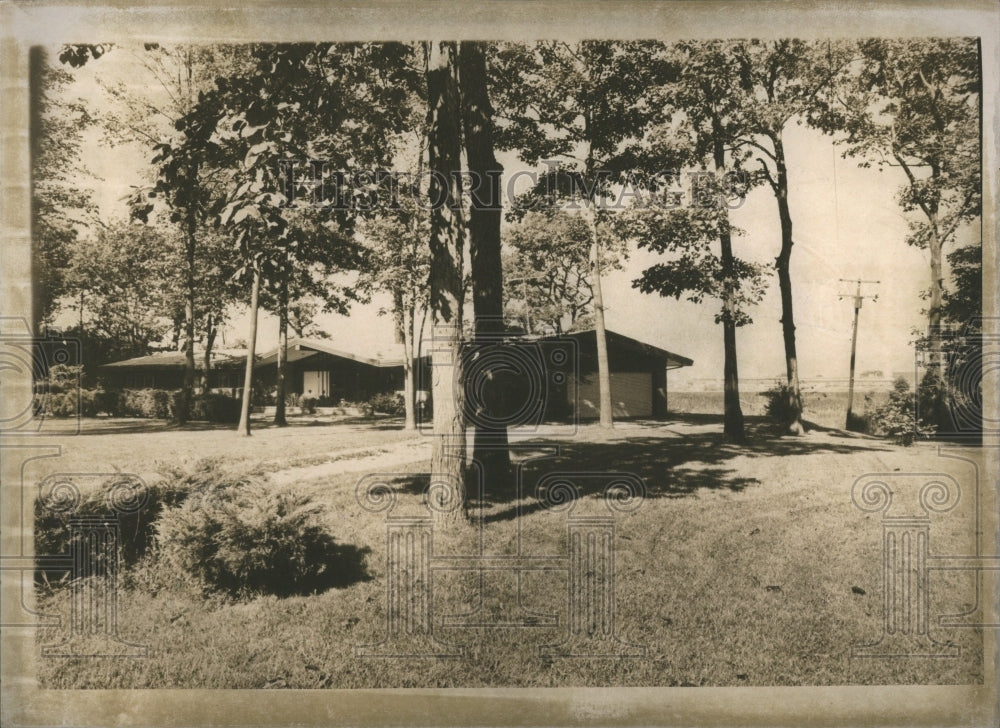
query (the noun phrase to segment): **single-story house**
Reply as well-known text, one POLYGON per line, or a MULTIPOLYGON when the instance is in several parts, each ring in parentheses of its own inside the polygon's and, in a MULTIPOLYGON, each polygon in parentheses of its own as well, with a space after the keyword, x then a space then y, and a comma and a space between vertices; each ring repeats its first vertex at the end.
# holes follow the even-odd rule
MULTIPOLYGON (((615 418, 628 417, 664 417, 667 413, 668 391, 667 370, 693 365, 692 360, 669 351, 608 330, 606 334, 613 414, 615 418)), ((539 338, 540 342, 566 340, 574 342, 579 366, 566 368, 567 377, 566 400, 576 396, 577 416, 582 419, 599 417, 599 392, 596 331, 591 329, 539 338)))
MULTIPOLYGON (((167 351, 105 364, 98 368, 100 377, 110 389, 180 389, 183 384, 185 357, 183 352, 167 351)), ((230 393, 243 386, 243 369, 245 365, 245 352, 222 350, 212 352, 210 383, 212 391, 230 393)), ((195 363, 198 387, 204 374, 204 352, 195 351, 195 363)))
MULTIPOLYGON (((547 420, 560 420, 577 415, 581 420, 599 416, 596 333, 592 330, 545 336, 523 335, 506 340, 497 360, 508 373, 501 410, 547 420)), ((403 358, 358 355, 335 347, 328 340, 304 339, 289 340, 285 391, 318 399, 320 405, 336 405, 342 400, 355 403, 366 401, 376 394, 403 390, 403 358)), ((667 414, 667 370, 693 365, 693 360, 609 330, 607 340, 614 417, 661 417, 667 414)), ((183 377, 184 357, 180 352, 136 358, 107 365, 101 369, 107 381, 115 380, 122 387, 180 388, 183 377)), ((229 356, 213 364, 212 389, 237 396, 241 393, 245 356, 229 356)), ((257 357, 255 381, 270 391, 275 385, 277 348, 257 357)), ((428 353, 415 363, 416 390, 431 390, 432 356, 428 353)), ((423 349, 426 353, 433 349, 433 342, 425 342, 423 349)), ((466 364, 474 373, 475 363, 466 364)))
MULTIPOLYGON (((404 358, 387 358, 380 355, 365 356, 338 349, 327 340, 302 338, 289 340, 285 385, 286 391, 305 397, 316 397, 322 405, 336 405, 342 400, 355 403, 366 401, 376 394, 404 390, 404 358)), ((269 389, 275 386, 278 352, 276 348, 259 357, 254 367, 259 379, 269 389)))

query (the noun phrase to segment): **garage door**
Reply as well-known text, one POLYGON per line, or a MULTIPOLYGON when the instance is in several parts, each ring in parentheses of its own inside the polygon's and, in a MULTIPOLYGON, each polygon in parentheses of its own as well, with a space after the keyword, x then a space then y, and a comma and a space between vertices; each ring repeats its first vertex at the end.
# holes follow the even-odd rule
MULTIPOLYGON (((621 372, 611 374, 611 390, 614 417, 652 417, 652 374, 648 372, 621 372)), ((579 416, 586 418, 599 416, 599 387, 597 374, 593 373, 584 377, 580 383, 578 393, 580 409, 579 416)))

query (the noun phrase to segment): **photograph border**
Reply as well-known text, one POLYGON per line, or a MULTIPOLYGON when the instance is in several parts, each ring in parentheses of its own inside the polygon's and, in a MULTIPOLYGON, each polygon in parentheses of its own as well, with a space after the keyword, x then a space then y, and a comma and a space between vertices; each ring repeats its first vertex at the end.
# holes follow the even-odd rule
MULTIPOLYGON (((455 39, 516 40, 549 38, 655 39, 760 37, 977 36, 983 40, 983 178, 984 316, 997 316, 998 104, 1000 9, 995 2, 744 2, 491 2, 482 4, 393 2, 322 4, 245 3, 239 8, 219 4, 0 3, 0 182, 2 284, 0 310, 4 317, 30 317, 31 296, 30 177, 28 49, 37 43, 106 42, 129 39, 168 42, 313 41, 455 39)), ((0 656, 3 725, 771 725, 990 725, 997 720, 997 633, 985 630, 983 685, 838 687, 297 690, 45 690, 34 681, 37 646, 32 628, 4 628, 0 656)), ((20 522, 24 484, 12 458, 0 460, 0 556, 18 555, 28 527, 20 522)), ((21 571, 1 570, 0 597, 4 602, 21 601, 21 571)), ((984 483, 996 483, 998 444, 996 437, 988 438, 984 483)), ((31 381, 8 375, 0 379, 0 397, 17 395, 31 381)), ((4 432, 5 444, 30 443, 30 436, 4 432)), ((983 536, 997 549, 995 522, 983 536)), ((982 401, 995 405, 998 393, 987 388, 982 401)))

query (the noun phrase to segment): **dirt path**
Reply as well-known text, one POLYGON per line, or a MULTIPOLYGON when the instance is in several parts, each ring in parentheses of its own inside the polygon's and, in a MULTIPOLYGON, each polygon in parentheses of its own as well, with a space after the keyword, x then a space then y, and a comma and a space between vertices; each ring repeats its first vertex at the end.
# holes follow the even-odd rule
POLYGON ((345 473, 368 471, 378 469, 390 469, 405 464, 427 460, 431 457, 431 439, 426 437, 417 437, 413 439, 380 447, 356 448, 336 453, 334 460, 314 465, 289 468, 271 473, 269 478, 274 482, 280 484, 324 478, 345 473))

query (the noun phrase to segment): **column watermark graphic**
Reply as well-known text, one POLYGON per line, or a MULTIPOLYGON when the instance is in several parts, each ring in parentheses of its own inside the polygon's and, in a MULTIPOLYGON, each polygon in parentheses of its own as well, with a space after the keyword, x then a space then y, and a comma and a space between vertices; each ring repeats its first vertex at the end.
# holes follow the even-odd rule
MULTIPOLYGON (((474 554, 440 554, 435 551, 435 522, 430 512, 432 497, 425 498, 426 514, 395 515, 396 499, 394 480, 407 477, 406 473, 368 476, 357 483, 357 503, 370 512, 386 512, 386 543, 385 637, 378 643, 355 646, 358 657, 418 657, 463 658, 467 641, 477 628, 533 629, 546 628, 563 630, 562 640, 538 646, 538 658, 643 658, 647 647, 624 641, 617 633, 615 542, 615 514, 632 511, 640 507, 646 493, 642 480, 630 473, 553 472, 540 479, 534 494, 544 509, 563 515, 567 546, 562 554, 530 554, 522 548, 520 530, 522 511, 518 505, 516 549, 512 554, 487 552, 480 542, 474 554), (449 571, 476 576, 478 598, 470 610, 459 613, 442 613, 440 601, 435 599, 435 583, 449 571), (564 607, 557 613, 539 612, 528 607, 521 578, 531 574, 547 573, 566 580, 564 607), (517 584, 513 611, 499 619, 482 615, 484 581, 488 573, 512 576, 517 584), (573 511, 581 496, 578 483, 583 478, 605 482, 601 495, 606 514, 575 515, 573 511)), ((517 493, 524 496, 523 469, 517 469, 517 493)))
POLYGON ((36 569, 41 572, 68 572, 70 589, 70 612, 67 624, 59 623, 62 641, 42 646, 42 657, 148 657, 149 646, 132 643, 120 637, 118 631, 118 601, 120 584, 122 539, 121 519, 137 515, 147 503, 148 487, 139 476, 131 474, 72 474, 60 473, 48 477, 39 484, 38 496, 42 514, 65 521, 68 553, 36 556, 36 569), (106 513, 79 513, 82 497, 79 482, 106 483, 110 479, 114 481, 105 494, 106 513))
MULTIPOLYGON (((851 658, 933 657, 954 659, 960 656, 961 648, 947 637, 950 630, 992 628, 1000 626, 992 616, 984 613, 988 606, 984 601, 983 575, 1000 571, 1000 556, 983 555, 981 546, 979 477, 977 467, 973 487, 963 490, 956 478, 946 473, 871 473, 858 478, 852 486, 852 501, 859 510, 881 514, 881 578, 882 602, 880 635, 873 643, 852 645, 851 658), (933 549, 932 526, 935 519, 944 518, 958 506, 963 497, 972 499, 975 539, 974 551, 964 554, 942 554, 933 549), (932 607, 933 575, 942 571, 966 572, 973 577, 976 598, 971 608, 957 614, 935 613, 932 607)), ((952 457, 976 465, 963 457, 940 453, 942 457, 952 457)))

